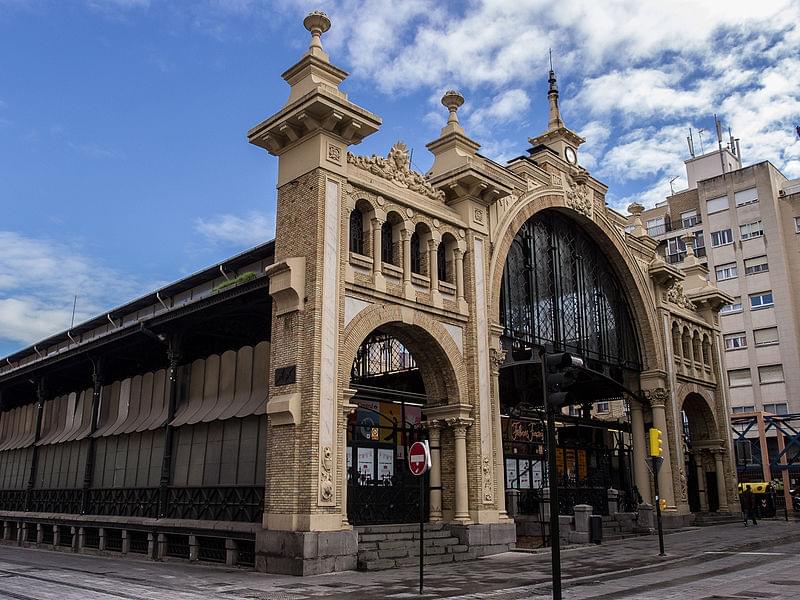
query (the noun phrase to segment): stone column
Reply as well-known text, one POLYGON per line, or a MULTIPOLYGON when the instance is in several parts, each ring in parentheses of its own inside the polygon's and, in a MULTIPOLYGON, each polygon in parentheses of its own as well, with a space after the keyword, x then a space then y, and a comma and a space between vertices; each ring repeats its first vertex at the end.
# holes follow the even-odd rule
POLYGON ((702 455, 699 450, 694 452, 696 464, 696 474, 698 485, 698 493, 700 505, 700 510, 704 512, 708 511, 709 508, 705 483, 705 474, 703 466, 702 455))
POLYGON ((429 522, 438 522, 442 521, 442 493, 441 470, 441 448, 440 444, 441 422, 437 420, 428 421, 428 429, 431 458, 431 467, 429 477, 429 522))
POLYGON ((454 441, 455 467, 455 509, 454 520, 463 523, 470 523, 469 506, 466 437, 467 428, 473 423, 472 419, 455 418, 447 420, 453 431, 454 441))
POLYGON ((406 298, 414 300, 415 298, 415 293, 412 285, 411 266, 411 238, 412 234, 413 233, 404 228, 400 230, 400 234, 402 245, 402 258, 404 294, 406 298))
POLYGON ((385 291, 385 283, 382 271, 382 252, 381 241, 382 243, 381 228, 382 222, 376 217, 371 218, 372 236, 372 240, 373 278, 376 288, 381 291, 385 291))
POLYGON ((457 301, 459 306, 465 305, 464 294, 464 269, 463 264, 464 252, 459 248, 454 248, 454 257, 457 301))
POLYGON ((428 242, 429 268, 430 286, 433 305, 441 307, 442 303, 441 296, 439 290, 438 267, 437 249, 438 245, 438 241, 432 238, 428 242))
POLYGON ((342 449, 340 475, 340 489, 342 520, 342 528, 346 529, 350 527, 348 519, 348 507, 347 503, 348 481, 349 474, 347 468, 347 431, 349 415, 359 407, 350 403, 356 392, 350 388, 343 391, 343 402, 339 427, 339 444, 342 449))
POLYGON ((662 444, 664 460, 658 475, 660 492, 661 497, 665 499, 668 507, 675 507, 675 501, 673 485, 670 446, 670 432, 667 425, 665 403, 668 392, 663 388, 659 388, 651 396, 651 406, 653 417, 653 426, 662 431, 662 444))
POLYGON ((652 504, 651 488, 646 459, 647 454, 643 412, 642 405, 633 400, 630 405, 632 445, 633 447, 634 475, 634 481, 645 503, 652 504))
MULTIPOLYGON (((502 427, 500 405, 499 378, 499 370, 506 357, 506 352, 492 348, 490 352, 490 370, 494 415, 495 474, 496 504, 499 518, 503 519, 508 516, 507 511, 505 493, 505 465, 502 434, 502 427)), ((494 333, 495 328, 502 329, 493 324, 492 328, 494 333)))
POLYGON ((713 453, 715 461, 715 466, 717 482, 717 490, 719 506, 719 512, 728 512, 729 509, 727 501, 726 485, 723 461, 723 449, 715 449, 713 453))

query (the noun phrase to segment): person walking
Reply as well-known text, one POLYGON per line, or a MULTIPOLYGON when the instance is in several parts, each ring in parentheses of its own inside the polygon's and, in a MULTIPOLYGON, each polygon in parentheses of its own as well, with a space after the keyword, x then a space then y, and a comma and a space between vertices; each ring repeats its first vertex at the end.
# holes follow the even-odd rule
POLYGON ((740 495, 740 500, 743 516, 744 514, 744 523, 747 528, 748 525, 748 521, 752 519, 754 525, 757 526, 756 513, 756 499, 752 491, 748 486, 744 486, 744 489, 740 495))

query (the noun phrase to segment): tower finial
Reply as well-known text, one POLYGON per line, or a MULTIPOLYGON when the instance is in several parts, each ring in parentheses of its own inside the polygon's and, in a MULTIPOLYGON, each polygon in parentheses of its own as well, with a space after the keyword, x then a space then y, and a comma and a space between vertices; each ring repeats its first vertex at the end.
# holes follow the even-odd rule
POLYGON ((548 132, 565 126, 561 118, 558 100, 559 95, 556 76, 552 64, 552 50, 550 50, 550 68, 548 80, 549 85, 548 92, 549 109, 548 132))
POLYGON ((308 53, 327 59, 327 55, 324 51, 321 42, 321 35, 329 30, 331 26, 331 22, 328 16, 323 11, 313 11, 306 16, 303 22, 304 27, 310 32, 312 37, 308 53))

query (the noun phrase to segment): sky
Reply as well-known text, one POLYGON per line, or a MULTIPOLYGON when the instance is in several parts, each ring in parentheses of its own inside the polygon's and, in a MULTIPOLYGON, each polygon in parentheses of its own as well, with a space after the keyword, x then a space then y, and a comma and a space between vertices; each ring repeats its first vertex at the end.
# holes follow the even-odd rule
POLYGON ((525 153, 528 139, 546 129, 548 49, 552 48, 565 124, 587 139, 579 154, 580 163, 609 187, 607 202, 622 212, 632 200, 651 206, 669 194, 671 178, 676 191, 684 188, 687 129, 705 129, 703 145, 712 148, 713 113, 740 138, 744 164, 769 160, 789 178, 800 177, 800 144, 793 127, 800 122, 800 5, 796 0, 729 1, 707 0, 473 0, 468 2, 345 0, 0 0, 0 358, 67 328, 79 322, 273 237, 277 159, 246 142, 246 130, 277 111, 289 94, 280 74, 299 59, 310 41, 301 21, 309 10, 326 10, 334 24, 322 41, 333 63, 351 73, 342 86, 352 101, 383 117, 381 130, 350 151, 383 155, 400 138, 414 149, 414 167, 425 173, 433 160, 424 145, 437 137, 447 115, 439 100, 446 89, 457 88, 467 99, 459 114, 468 135, 481 144, 481 153, 501 162, 525 153))

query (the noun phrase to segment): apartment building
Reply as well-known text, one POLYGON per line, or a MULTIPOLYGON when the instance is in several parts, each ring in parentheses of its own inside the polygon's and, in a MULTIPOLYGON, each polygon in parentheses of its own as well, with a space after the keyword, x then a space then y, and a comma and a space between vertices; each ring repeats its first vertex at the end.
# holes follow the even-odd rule
POLYGON ((674 194, 655 207, 640 214, 649 235, 661 242, 658 249, 667 263, 680 266, 687 256, 687 245, 709 269, 708 279, 734 298, 734 302, 723 307, 719 316, 723 333, 725 378, 733 414, 763 411, 778 414, 800 413, 800 349, 798 343, 800 328, 800 179, 789 180, 768 161, 744 166, 732 145, 685 161, 689 188, 674 194))

